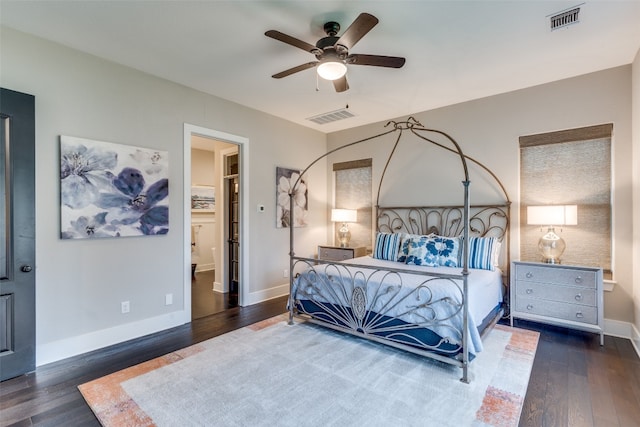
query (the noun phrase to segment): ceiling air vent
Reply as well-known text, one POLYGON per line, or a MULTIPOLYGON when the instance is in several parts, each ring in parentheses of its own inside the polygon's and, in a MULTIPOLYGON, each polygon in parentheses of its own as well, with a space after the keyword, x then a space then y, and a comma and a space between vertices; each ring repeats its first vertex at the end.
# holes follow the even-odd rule
POLYGON ((550 17, 550 27, 552 31, 558 29, 563 28, 568 26, 579 22, 579 17, 580 7, 575 7, 551 16, 550 17))
POLYGON ((307 118, 307 120, 311 121, 318 124, 325 124, 340 120, 356 116, 350 112, 346 109, 342 109, 330 112, 307 118))

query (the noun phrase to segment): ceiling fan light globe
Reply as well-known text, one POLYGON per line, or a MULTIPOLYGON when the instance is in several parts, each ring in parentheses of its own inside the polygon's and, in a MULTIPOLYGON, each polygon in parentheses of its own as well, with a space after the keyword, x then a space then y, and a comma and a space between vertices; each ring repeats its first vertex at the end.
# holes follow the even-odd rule
POLYGON ((345 64, 341 62, 333 61, 327 61, 320 64, 317 68, 317 72, 320 77, 327 80, 333 81, 341 78, 346 74, 347 68, 345 64))

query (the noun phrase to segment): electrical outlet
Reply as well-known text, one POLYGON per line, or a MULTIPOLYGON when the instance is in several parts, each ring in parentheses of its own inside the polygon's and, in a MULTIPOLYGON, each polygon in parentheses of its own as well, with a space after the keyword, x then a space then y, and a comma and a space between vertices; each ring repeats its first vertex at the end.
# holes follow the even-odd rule
POLYGON ((173 294, 171 293, 169 293, 165 295, 165 305, 172 305, 173 303, 173 294))
POLYGON ((283 271, 283 277, 287 278, 289 276, 288 271, 289 270, 285 269, 283 271))
POLYGON ((124 314, 129 313, 130 311, 130 302, 128 301, 125 301, 121 302, 121 313, 124 314))

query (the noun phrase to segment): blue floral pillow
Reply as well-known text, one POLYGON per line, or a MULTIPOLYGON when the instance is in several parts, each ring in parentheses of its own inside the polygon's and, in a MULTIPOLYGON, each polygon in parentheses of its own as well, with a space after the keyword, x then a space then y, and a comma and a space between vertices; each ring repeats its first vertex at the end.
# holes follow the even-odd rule
POLYGON ((439 266, 454 267, 459 267, 459 262, 460 240, 458 237, 453 237, 435 236, 432 242, 426 246, 433 255, 437 254, 437 262, 439 266))
POLYGON ((438 266, 438 264, 434 262, 432 258, 428 256, 427 244, 431 241, 431 237, 425 236, 418 236, 406 239, 402 244, 406 246, 407 252, 405 259, 405 264, 410 264, 430 266, 438 266))
POLYGON ((411 239, 412 234, 403 233, 399 233, 400 239, 399 245, 399 249, 397 259, 398 262, 406 263, 409 250, 409 246, 411 239))
POLYGON ((425 235, 421 235, 405 233, 397 233, 400 237, 398 256, 397 260, 398 262, 407 263, 407 258, 409 254, 411 240, 418 240, 422 238, 428 238, 433 237, 433 234, 425 235))
POLYGON ((456 237, 452 238, 440 236, 423 236, 418 239, 411 239, 409 245, 409 251, 406 262, 407 264, 411 264, 431 266, 459 267, 459 257, 460 239, 456 237))

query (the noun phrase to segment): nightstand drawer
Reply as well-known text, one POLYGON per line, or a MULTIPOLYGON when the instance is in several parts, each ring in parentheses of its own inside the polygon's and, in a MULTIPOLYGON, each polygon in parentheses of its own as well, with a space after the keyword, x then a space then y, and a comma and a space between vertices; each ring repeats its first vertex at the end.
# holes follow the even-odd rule
POLYGON ((597 281, 596 276, 596 271, 590 270, 571 269, 567 268, 557 267, 550 268, 546 266, 522 265, 516 264, 516 273, 515 277, 516 281, 526 281, 542 283, 548 283, 560 285, 574 286, 578 286, 595 289, 597 281))
POLYGON ((532 314, 583 323, 598 325, 597 311, 596 307, 565 303, 556 301, 551 301, 525 297, 518 297, 516 304, 516 310, 519 312, 532 314))
POLYGON ((318 259, 322 260, 333 261, 341 261, 358 257, 366 255, 366 248, 362 247, 344 247, 322 246, 318 246, 318 259))
POLYGON ((349 259, 353 257, 353 250, 346 248, 336 248, 320 247, 318 251, 318 255, 319 259, 328 260, 332 260, 336 261, 349 259))
POLYGON ((531 282, 521 281, 516 281, 516 295, 519 297, 525 297, 556 301, 563 301, 569 303, 574 303, 584 305, 593 306, 597 306, 597 298, 596 289, 582 288, 577 287, 561 286, 551 284, 531 282))

